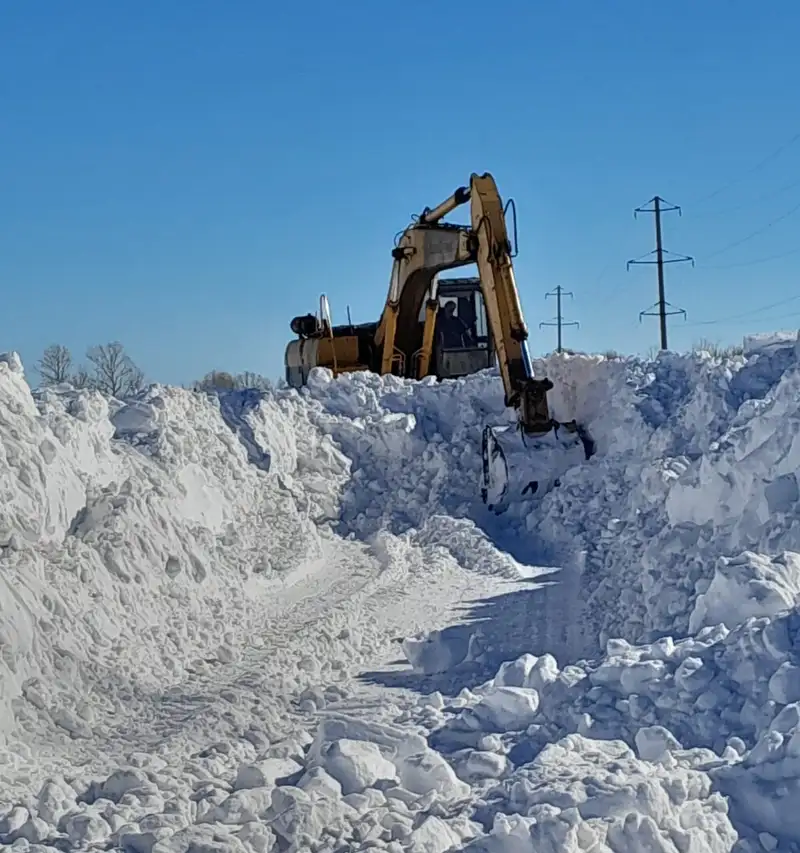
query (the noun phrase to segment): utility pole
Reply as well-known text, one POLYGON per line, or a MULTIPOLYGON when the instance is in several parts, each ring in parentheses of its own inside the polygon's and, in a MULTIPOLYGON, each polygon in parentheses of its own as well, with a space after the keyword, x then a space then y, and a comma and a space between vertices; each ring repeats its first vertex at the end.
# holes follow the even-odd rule
POLYGON ((691 262, 694 267, 694 260, 691 256, 677 255, 665 259, 663 255, 674 255, 663 249, 662 243, 661 216, 662 212, 676 211, 682 216, 680 207, 666 202, 660 196, 656 196, 646 204, 653 203, 653 207, 642 206, 634 210, 634 217, 643 212, 653 213, 655 217, 656 241, 656 249, 639 259, 629 260, 625 269, 630 269, 631 265, 656 263, 658 276, 658 301, 651 306, 648 310, 640 312, 640 323, 643 316, 659 316, 660 322, 660 350, 668 349, 667 340, 667 316, 681 314, 686 317, 685 310, 673 306, 665 299, 664 264, 669 263, 691 262), (655 260, 648 260, 642 259, 653 254, 657 255, 655 260))
POLYGON ((579 326, 579 322, 564 322, 562 314, 561 301, 562 295, 567 295, 573 297, 572 292, 563 291, 563 288, 559 285, 552 291, 545 294, 545 298, 555 295, 557 302, 557 315, 556 322, 541 322, 539 325, 540 329, 545 326, 557 326, 557 352, 562 353, 562 327, 567 326, 579 326))

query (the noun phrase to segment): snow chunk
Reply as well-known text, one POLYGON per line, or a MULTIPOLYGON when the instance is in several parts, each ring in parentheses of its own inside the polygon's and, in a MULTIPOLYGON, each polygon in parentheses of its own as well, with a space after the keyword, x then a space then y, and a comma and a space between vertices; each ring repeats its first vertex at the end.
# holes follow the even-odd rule
POLYGON ((780 331, 769 333, 746 334, 743 339, 743 346, 745 355, 752 355, 776 346, 785 346, 788 344, 794 344, 798 339, 798 332, 796 331, 780 331))
POLYGON ((461 843, 461 838, 442 819, 432 815, 426 818, 417 829, 412 832, 405 850, 411 853, 445 853, 450 850, 456 849, 461 843))
POLYGON ((640 758, 644 760, 656 762, 661 760, 674 750, 678 750, 682 748, 676 738, 663 726, 640 727, 635 736, 636 747, 640 758))
POLYGON ((458 779, 453 769, 440 754, 431 749, 427 749, 422 752, 409 755, 396 761, 401 784, 404 788, 414 793, 423 795, 434 791, 441 800, 458 800, 469 794, 469 786, 458 779))
POLYGON ((465 851, 548 853, 594 848, 614 851, 645 850, 651 851, 707 850, 719 853, 730 850, 737 836, 728 818, 725 799, 711 790, 711 781, 705 773, 681 766, 666 768, 637 760, 628 747, 618 741, 592 741, 578 735, 572 735, 546 747, 531 764, 515 772, 501 785, 508 798, 507 807, 522 817, 498 815, 490 834, 467 845, 465 851))
POLYGON ((470 779, 491 778, 499 778, 504 775, 508 767, 508 760, 505 756, 490 752, 475 750, 470 752, 466 760, 464 768, 464 772, 470 779))
POLYGON ((403 652, 415 672, 426 674, 432 674, 445 672, 455 667, 466 660, 469 650, 469 638, 462 635, 439 631, 433 631, 404 639, 402 643, 403 652))
POLYGON ((340 783, 344 795, 363 791, 381 780, 397 781, 397 774, 394 764, 385 758, 376 744, 368 742, 345 739, 339 739, 328 745, 322 754, 323 766, 328 774, 340 783))
POLYGON ((301 765, 289 758, 267 758, 255 763, 240 766, 234 784, 234 789, 238 791, 244 789, 274 787, 278 779, 291 776, 303 770, 301 765))
POLYGON ((0 353, 0 364, 5 364, 10 371, 22 377, 24 376, 24 370, 22 361, 18 353, 14 351, 0 353))
POLYGON ((794 605, 800 593, 800 554, 786 553, 776 558, 750 552, 745 552, 736 558, 720 557, 717 562, 715 572, 705 593, 699 595, 689 621, 689 629, 694 632, 705 626, 724 623, 732 628, 752 616, 769 616, 774 615, 794 605))
POLYGON ((485 730, 499 732, 523 730, 536 721, 539 704, 539 694, 533 688, 502 686, 492 688, 471 711, 478 718, 485 730))

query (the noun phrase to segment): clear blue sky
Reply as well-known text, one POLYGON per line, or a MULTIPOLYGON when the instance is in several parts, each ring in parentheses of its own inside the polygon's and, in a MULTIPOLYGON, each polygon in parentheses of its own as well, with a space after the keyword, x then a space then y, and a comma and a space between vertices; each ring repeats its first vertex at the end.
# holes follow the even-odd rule
POLYGON ((63 342, 80 356, 89 344, 120 339, 152 380, 187 383, 212 368, 281 375, 290 317, 316 309, 320 291, 329 293, 335 320, 343 320, 349 303, 355 321, 376 319, 387 291, 393 237, 422 207, 440 202, 475 171, 493 171, 504 196, 517 200, 521 248, 515 267, 535 353, 553 348, 555 330, 537 328, 555 309, 542 295, 559 283, 576 294, 565 310, 582 328, 567 330, 566 343, 591 350, 645 351, 658 340, 657 320, 637 318, 657 298, 655 267, 624 268, 654 246, 652 216, 633 220, 632 209, 658 194, 684 208, 664 218, 665 248, 697 258, 697 268, 676 264, 667 269, 667 298, 690 313, 688 322, 672 320, 670 345, 683 349, 702 336, 732 342, 744 332, 800 325, 800 209, 734 248, 720 252, 800 205, 800 138, 754 170, 800 131, 800 2, 594 0, 436 3, 367 1, 270 3, 256 0, 141 2, 9 0, 0 7, 0 349, 17 349, 30 368, 48 342, 63 342), (796 296, 798 300, 755 314, 755 309, 796 296))

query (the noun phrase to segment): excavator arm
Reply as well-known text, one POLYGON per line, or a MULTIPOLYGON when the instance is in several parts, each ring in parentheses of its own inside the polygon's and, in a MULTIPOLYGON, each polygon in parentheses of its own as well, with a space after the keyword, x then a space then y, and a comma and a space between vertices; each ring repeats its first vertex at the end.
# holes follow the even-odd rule
POLYGON ((469 187, 461 187, 449 198, 432 209, 426 207, 417 221, 406 229, 393 252, 393 265, 388 297, 376 334, 376 342, 382 351, 381 373, 393 372, 420 377, 426 375, 433 345, 433 326, 436 316, 435 277, 439 272, 471 263, 477 264, 489 326, 496 349, 507 405, 518 410, 520 426, 525 433, 544 434, 554 427, 548 408, 547 393, 553 386, 550 379, 534 379, 528 347, 528 332, 523 316, 514 274, 503 205, 493 176, 472 174, 469 187), (471 208, 471 226, 452 225, 440 221, 449 213, 469 201, 471 208), (426 292, 430 298, 421 341, 418 320, 426 292), (413 372, 406 369, 406 360, 410 354, 415 361, 413 372))
POLYGON ((502 201, 492 176, 487 173, 482 175, 473 174, 471 178, 471 212, 472 228, 477 244, 476 260, 490 327, 495 340, 500 371, 505 391, 505 404, 518 409, 520 426, 527 433, 546 433, 555 426, 548 411, 547 392, 554 386, 550 379, 534 379, 528 344, 528 331, 523 315, 514 275, 511 252, 502 201))
POLYGON ((416 378, 426 375, 433 342, 432 322, 436 319, 435 288, 438 273, 474 262, 475 255, 470 227, 425 220, 424 215, 404 231, 392 252, 393 262, 389 288, 385 306, 376 331, 375 342, 381 353, 380 373, 392 372, 416 378), (421 336, 419 318, 427 294, 428 300, 425 323, 421 336))
MULTIPOLYGON (((434 329, 438 308, 435 276, 441 271, 474 262, 478 267, 479 281, 505 393, 505 405, 516 409, 518 429, 533 439, 537 452, 543 451, 546 462, 532 473, 524 462, 514 474, 521 478, 521 493, 541 491, 542 481, 556 483, 566 460, 573 459, 575 450, 586 460, 595 452, 593 442, 575 420, 560 423, 551 417, 547 394, 554 386, 551 379, 534 377, 528 345, 528 331, 523 315, 512 263, 512 252, 502 200, 492 174, 473 174, 468 187, 460 187, 453 195, 433 209, 425 209, 417 221, 404 231, 393 253, 394 261, 386 306, 376 332, 376 342, 382 350, 381 372, 393 372, 420 377, 427 375, 434 343, 434 329), (469 227, 442 223, 443 217, 465 203, 470 203, 471 222, 469 227), (428 296, 421 342, 415 335, 419 336, 419 317, 426 292, 428 296), (405 365, 405 355, 413 351, 413 373, 405 365)), ((481 490, 484 502, 497 511, 504 506, 510 483, 509 466, 499 437, 505 430, 486 426, 482 438, 483 481, 481 490)))

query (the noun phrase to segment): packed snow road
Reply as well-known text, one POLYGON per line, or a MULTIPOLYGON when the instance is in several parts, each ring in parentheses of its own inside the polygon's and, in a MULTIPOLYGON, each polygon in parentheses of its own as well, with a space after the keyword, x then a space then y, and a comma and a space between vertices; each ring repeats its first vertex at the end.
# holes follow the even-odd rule
MULTIPOLYGON (((0 843, 33 852, 110 849, 147 853, 328 853, 379 848, 394 853, 620 851, 790 851, 800 849, 800 686, 800 442, 800 351, 794 335, 749 341, 743 356, 662 355, 655 361, 557 356, 535 366, 554 380, 553 415, 588 426, 598 452, 588 463, 563 463, 533 497, 512 501, 499 518, 486 513, 477 496, 481 428, 510 421, 493 373, 438 385, 356 374, 335 381, 319 371, 306 390, 210 396, 157 386, 126 403, 62 387, 32 394, 15 355, 0 361, 0 843)), ((551 464, 521 446, 508 454, 516 473, 551 464)))
MULTIPOLYGON (((378 708, 392 702, 414 702, 412 691, 382 687, 359 680, 364 672, 407 672, 408 662, 398 663, 403 638, 444 627, 464 617, 470 599, 506 594, 527 584, 493 576, 477 577, 446 556, 426 560, 420 550, 376 541, 375 547, 331 537, 323 542, 321 556, 302 565, 276 583, 269 598, 264 600, 263 623, 254 627, 248 644, 197 662, 187 677, 162 691, 139 690, 134 683, 118 683, 113 676, 99 677, 93 688, 104 700, 85 710, 93 722, 72 738, 54 737, 53 727, 40 720, 39 730, 30 728, 24 740, 9 744, 16 768, 3 771, 4 794, 18 795, 49 776, 68 773, 108 774, 134 753, 152 753, 179 764, 210 744, 243 739, 261 747, 284 740, 310 727, 319 712, 336 708, 353 708, 365 703, 378 708)), ((468 653, 457 644, 437 651, 459 656, 444 662, 452 666, 468 653)), ((520 642, 530 634, 521 626, 520 642)))

